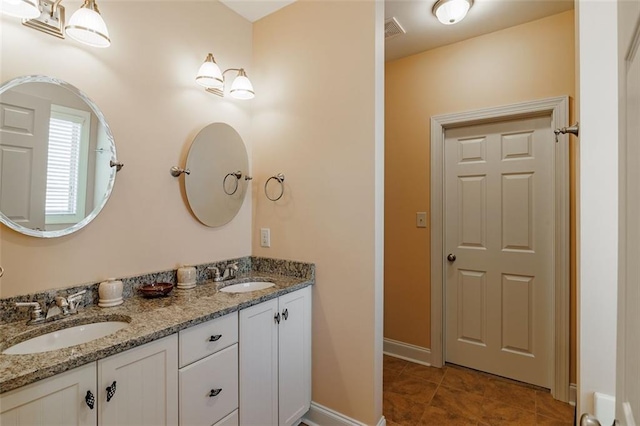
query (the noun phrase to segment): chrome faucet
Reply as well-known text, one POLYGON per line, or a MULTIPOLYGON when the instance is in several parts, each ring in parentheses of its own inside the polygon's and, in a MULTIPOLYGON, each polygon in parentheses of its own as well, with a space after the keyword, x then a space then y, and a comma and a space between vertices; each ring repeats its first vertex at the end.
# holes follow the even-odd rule
POLYGON ((227 265, 223 276, 223 280, 231 279, 236 277, 236 274, 239 269, 238 265, 235 261, 234 263, 230 264, 227 265))
POLYGON ((56 319, 77 313, 77 309, 82 297, 86 293, 86 289, 66 297, 56 296, 52 302, 50 302, 45 315, 39 302, 17 302, 15 306, 18 307, 31 307, 32 309, 30 315, 31 318, 28 322, 28 324, 36 324, 56 319))
POLYGON ((207 267, 208 270, 212 271, 213 277, 213 282, 218 282, 227 280, 235 278, 237 272, 239 268, 237 262, 229 264, 224 268, 222 275, 218 267, 213 266, 207 267))

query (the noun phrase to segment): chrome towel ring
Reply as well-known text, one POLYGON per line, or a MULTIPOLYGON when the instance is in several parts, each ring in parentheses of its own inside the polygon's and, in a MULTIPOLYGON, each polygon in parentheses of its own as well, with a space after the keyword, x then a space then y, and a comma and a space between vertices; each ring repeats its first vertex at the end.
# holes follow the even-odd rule
POLYGON ((234 173, 229 173, 224 177, 223 182, 223 188, 224 192, 228 195, 232 195, 235 194, 238 188, 240 177, 241 179, 242 175, 241 171, 238 171, 234 173), (235 185, 232 191, 228 191, 227 188, 226 182, 229 177, 231 177, 235 178, 235 185))
MULTIPOLYGON (((240 178, 243 176, 241 170, 236 172, 229 173, 224 177, 223 182, 223 190, 227 195, 231 195, 235 194, 238 188, 240 178), (226 182, 228 177, 234 177, 235 179, 235 185, 233 190, 231 191, 227 191, 227 189, 226 182)), ((253 179, 251 176, 245 175, 244 178, 245 181, 249 181, 253 179)))
POLYGON ((282 198, 282 197, 284 193, 284 185, 283 183, 285 179, 285 177, 283 173, 278 173, 278 174, 267 179, 265 183, 264 188, 265 194, 268 199, 272 201, 277 201, 282 198), (272 180, 276 180, 280 185, 280 194, 276 197, 273 198, 269 196, 267 189, 268 184, 272 180))

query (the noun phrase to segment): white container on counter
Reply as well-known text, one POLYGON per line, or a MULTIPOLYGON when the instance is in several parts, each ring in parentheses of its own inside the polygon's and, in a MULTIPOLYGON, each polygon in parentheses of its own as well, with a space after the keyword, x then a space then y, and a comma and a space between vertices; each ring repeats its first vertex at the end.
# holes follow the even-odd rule
POLYGON ((183 265, 177 269, 177 289, 190 289, 196 287, 197 275, 196 268, 192 266, 187 265, 183 265))
POLYGON ((122 281, 110 278, 105 281, 100 283, 98 290, 99 296, 98 307, 110 307, 117 306, 123 303, 123 299, 122 295, 123 289, 123 285, 122 281))

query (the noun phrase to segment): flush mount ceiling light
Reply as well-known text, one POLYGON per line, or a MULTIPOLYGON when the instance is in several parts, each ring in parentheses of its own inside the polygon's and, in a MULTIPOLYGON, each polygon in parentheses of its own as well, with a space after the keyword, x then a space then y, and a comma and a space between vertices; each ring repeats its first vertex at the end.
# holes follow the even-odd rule
POLYGON ((445 25, 452 25, 458 23, 466 17, 467 13, 473 4, 473 0, 438 0, 435 4, 432 10, 434 14, 441 23, 445 25))
POLYGON ((229 91, 229 95, 237 99, 247 100, 254 98, 255 94, 252 85, 243 68, 229 68, 222 73, 212 54, 210 52, 199 69, 196 78, 196 82, 205 88, 207 92, 215 94, 224 98, 225 84, 225 74, 230 71, 237 71, 237 75, 233 82, 229 91))
POLYGON ((22 18, 24 25, 60 38, 65 38, 65 32, 72 38, 85 44, 96 47, 106 47, 110 45, 110 41, 107 27, 98 10, 95 0, 85 0, 81 8, 72 15, 69 22, 65 27, 65 9, 60 4, 62 0, 0 0, 0 11, 11 16, 22 18))

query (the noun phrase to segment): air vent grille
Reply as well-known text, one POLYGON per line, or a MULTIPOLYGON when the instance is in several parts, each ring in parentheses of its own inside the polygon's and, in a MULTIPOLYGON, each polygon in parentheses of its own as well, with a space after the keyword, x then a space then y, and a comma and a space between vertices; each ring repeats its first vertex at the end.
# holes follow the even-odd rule
POLYGON ((396 18, 394 17, 385 20, 385 39, 393 38, 399 35, 405 34, 406 32, 398 22, 396 18))

